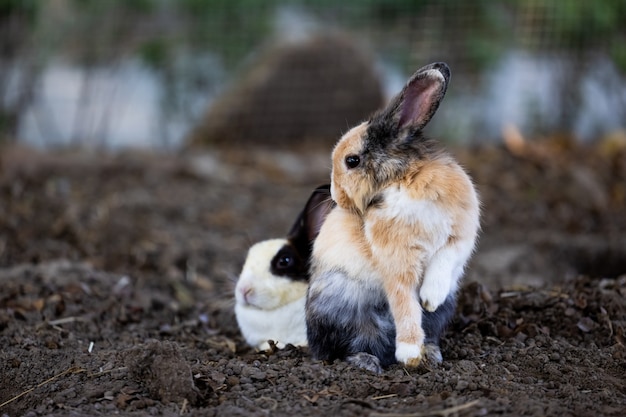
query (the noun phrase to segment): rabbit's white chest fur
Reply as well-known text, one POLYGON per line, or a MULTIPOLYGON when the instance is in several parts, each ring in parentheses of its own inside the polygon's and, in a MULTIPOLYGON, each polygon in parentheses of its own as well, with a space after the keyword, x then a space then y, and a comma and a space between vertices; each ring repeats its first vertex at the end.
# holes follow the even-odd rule
MULTIPOLYGON (((437 202, 427 199, 416 199, 411 197, 409 192, 402 187, 395 187, 384 190, 383 194, 383 202, 380 207, 371 209, 366 212, 364 227, 367 240, 376 247, 376 238, 373 234, 373 226, 379 222, 386 222, 389 228, 413 228, 415 233, 408 235, 405 244, 419 245, 422 251, 430 255, 445 244, 452 231, 453 218, 437 202)), ((401 235, 401 231, 388 230, 390 234, 401 235)))
POLYGON ((279 348, 283 348, 286 344, 292 344, 296 346, 306 346, 307 342, 305 316, 305 306, 306 296, 302 297, 290 303, 273 310, 267 311, 262 311, 256 308, 237 303, 235 307, 236 318, 241 331, 248 344, 256 347, 261 350, 265 350, 269 348, 268 340, 273 340, 279 348))

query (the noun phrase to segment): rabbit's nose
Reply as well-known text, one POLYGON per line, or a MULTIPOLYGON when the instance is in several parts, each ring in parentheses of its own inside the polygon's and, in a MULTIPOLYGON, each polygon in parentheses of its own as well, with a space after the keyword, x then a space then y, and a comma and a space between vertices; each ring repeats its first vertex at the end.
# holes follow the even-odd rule
POLYGON ((252 295, 253 293, 253 289, 250 287, 245 287, 241 288, 241 293, 246 304, 249 304, 249 299, 252 295))

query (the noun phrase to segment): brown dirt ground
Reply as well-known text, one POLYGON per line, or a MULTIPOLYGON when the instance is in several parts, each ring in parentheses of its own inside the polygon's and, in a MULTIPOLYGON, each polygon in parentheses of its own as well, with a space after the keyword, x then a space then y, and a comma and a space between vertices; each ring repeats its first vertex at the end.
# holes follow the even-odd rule
POLYGON ((237 329, 232 310, 232 287, 249 245, 255 241, 284 235, 313 187, 327 180, 328 153, 313 151, 222 150, 173 156, 131 152, 117 154, 74 152, 43 154, 21 148, 2 149, 0 176, 0 415, 204 415, 471 416, 485 415, 576 416, 626 415, 626 240, 626 149, 617 142, 582 148, 557 139, 454 151, 477 182, 483 201, 483 234, 460 295, 458 312, 442 343, 444 362, 438 369, 418 370, 394 366, 379 376, 339 362, 327 364, 311 360, 302 348, 260 354, 247 347, 237 329))

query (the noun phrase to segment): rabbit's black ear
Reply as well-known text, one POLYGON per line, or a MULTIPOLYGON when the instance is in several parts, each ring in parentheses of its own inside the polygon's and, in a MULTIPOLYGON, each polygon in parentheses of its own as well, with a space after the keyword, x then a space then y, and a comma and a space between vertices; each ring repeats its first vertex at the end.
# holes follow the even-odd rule
POLYGON ((288 234, 287 238, 304 259, 310 257, 311 243, 317 236, 326 216, 335 205, 331 198, 330 189, 330 185, 326 184, 315 189, 288 234))
POLYGON ((432 118, 445 94, 450 77, 450 70, 446 64, 441 62, 431 64, 420 69, 411 77, 407 84, 397 97, 395 98, 385 112, 390 112, 393 119, 397 121, 399 130, 406 128, 422 129, 432 118))
POLYGON ((307 237, 309 242, 312 242, 317 236, 327 215, 334 206, 335 204, 331 197, 330 188, 330 184, 326 184, 319 187, 314 191, 309 199, 305 208, 306 212, 306 217, 305 221, 307 237))

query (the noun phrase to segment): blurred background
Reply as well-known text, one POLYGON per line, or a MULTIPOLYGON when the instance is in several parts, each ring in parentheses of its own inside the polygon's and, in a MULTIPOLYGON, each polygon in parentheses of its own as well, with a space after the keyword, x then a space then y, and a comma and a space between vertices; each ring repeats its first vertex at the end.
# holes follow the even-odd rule
POLYGON ((623 132, 626 121, 626 0, 474 0, 293 0, 0 0, 0 141, 24 143, 44 148, 73 146, 106 148, 139 147, 178 149, 193 144, 248 142, 271 145, 311 140, 333 143, 349 126, 362 119, 400 89, 414 70, 435 60, 449 63, 453 76, 446 100, 430 128, 433 134, 454 143, 467 144, 499 140, 505 127, 513 126, 527 136, 565 134, 585 143, 623 132))

